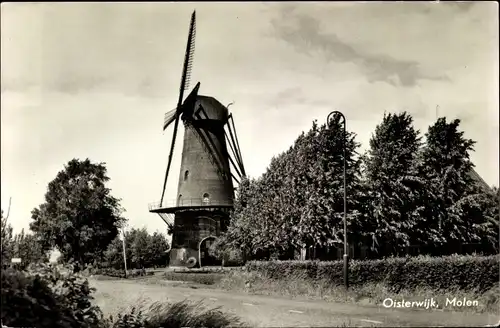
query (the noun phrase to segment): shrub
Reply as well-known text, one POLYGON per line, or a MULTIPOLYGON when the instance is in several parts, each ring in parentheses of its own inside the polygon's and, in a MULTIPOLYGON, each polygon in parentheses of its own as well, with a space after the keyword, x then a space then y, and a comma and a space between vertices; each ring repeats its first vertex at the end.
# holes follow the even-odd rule
MULTIPOLYGON (((419 288, 429 288, 435 290, 443 290, 452 291, 456 290, 471 291, 482 293, 498 285, 499 268, 500 256, 462 256, 455 255, 443 257, 430 257, 426 256, 399 258, 388 258, 380 260, 350 261, 349 276, 350 285, 359 286, 369 283, 384 283, 393 292, 397 292, 402 289, 411 290, 419 288)), ((246 264, 246 270, 260 273, 268 279, 283 279, 292 276, 301 276, 312 279, 323 279, 334 285, 343 285, 343 261, 326 262, 312 261, 253 261, 246 264)))
POLYGON ((100 309, 90 303, 92 290, 89 286, 87 280, 70 272, 62 273, 57 269, 45 265, 27 272, 22 272, 10 269, 1 271, 2 285, 2 300, 1 319, 3 324, 9 326, 40 327, 101 327, 102 314, 100 309))

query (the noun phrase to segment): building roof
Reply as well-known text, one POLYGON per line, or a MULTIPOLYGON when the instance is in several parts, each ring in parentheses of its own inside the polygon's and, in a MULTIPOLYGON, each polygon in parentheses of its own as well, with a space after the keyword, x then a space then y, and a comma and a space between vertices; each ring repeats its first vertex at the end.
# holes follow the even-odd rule
POLYGON ((486 190, 491 190, 491 188, 484 180, 474 169, 475 168, 470 168, 472 169, 468 172, 471 177, 478 185, 486 190))

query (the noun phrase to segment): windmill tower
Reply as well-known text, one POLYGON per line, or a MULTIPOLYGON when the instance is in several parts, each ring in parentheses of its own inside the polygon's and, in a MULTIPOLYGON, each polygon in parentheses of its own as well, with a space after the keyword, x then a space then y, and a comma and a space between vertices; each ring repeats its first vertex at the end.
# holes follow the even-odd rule
POLYGON ((160 201, 149 206, 150 212, 159 214, 172 232, 172 246, 170 252, 170 267, 192 267, 218 264, 216 260, 208 255, 208 247, 228 226, 229 214, 233 207, 234 186, 245 173, 232 115, 227 108, 213 97, 199 95, 200 83, 198 82, 189 95, 184 100, 184 91, 188 89, 194 51, 196 20, 196 12, 192 13, 177 107, 165 114, 164 130, 173 123, 173 134, 165 177, 160 201), (180 118, 185 128, 177 194, 176 199, 165 201, 164 197, 180 118), (228 151, 228 145, 232 152, 232 157, 228 151))

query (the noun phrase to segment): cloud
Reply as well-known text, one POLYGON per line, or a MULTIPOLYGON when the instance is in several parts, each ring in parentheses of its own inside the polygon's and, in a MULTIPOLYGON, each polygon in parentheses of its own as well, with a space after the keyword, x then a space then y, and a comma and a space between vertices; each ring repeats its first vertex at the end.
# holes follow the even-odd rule
POLYGON ((448 76, 424 73, 418 61, 400 60, 388 54, 375 54, 369 53, 352 44, 340 39, 335 33, 321 32, 319 20, 305 13, 299 13, 291 6, 281 7, 281 17, 271 20, 274 37, 283 40, 294 47, 296 51, 309 55, 314 56, 320 53, 327 62, 346 63, 352 63, 357 66, 370 82, 384 82, 392 85, 408 87, 416 85, 419 80, 449 81, 448 76), (288 24, 291 20, 295 24, 288 24))
POLYGON ((299 107, 306 107, 310 108, 319 107, 326 107, 331 106, 331 100, 327 99, 322 99, 309 95, 305 93, 303 87, 296 86, 283 89, 277 93, 270 96, 265 102, 268 107, 272 109, 274 108, 279 110, 285 108, 289 108, 290 106, 299 107))

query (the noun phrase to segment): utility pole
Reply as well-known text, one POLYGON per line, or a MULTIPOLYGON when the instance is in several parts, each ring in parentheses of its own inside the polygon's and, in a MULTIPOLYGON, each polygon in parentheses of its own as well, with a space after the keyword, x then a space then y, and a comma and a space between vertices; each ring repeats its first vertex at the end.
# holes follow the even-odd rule
POLYGON ((127 268, 127 264, 126 251, 125 234, 124 228, 122 226, 122 236, 123 254, 124 263, 125 273, 125 277, 126 279, 128 275, 127 268))

